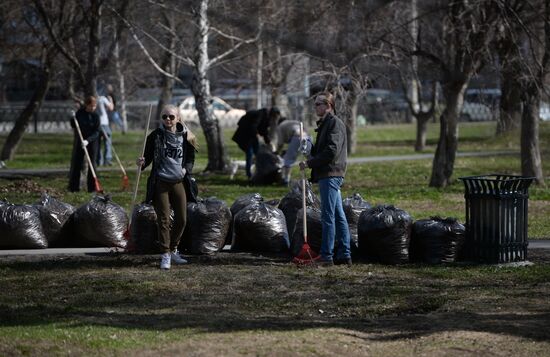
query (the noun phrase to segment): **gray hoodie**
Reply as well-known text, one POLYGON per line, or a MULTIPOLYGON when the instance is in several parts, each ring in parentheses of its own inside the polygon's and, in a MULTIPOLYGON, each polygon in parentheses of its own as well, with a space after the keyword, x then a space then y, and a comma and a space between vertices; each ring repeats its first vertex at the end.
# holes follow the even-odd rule
POLYGON ((164 135, 164 140, 161 151, 160 162, 158 168, 157 176, 164 180, 172 182, 181 181, 185 175, 185 169, 181 167, 184 153, 183 141, 184 141, 183 137, 186 132, 184 127, 178 126, 177 131, 173 132, 166 130, 163 125, 164 135))

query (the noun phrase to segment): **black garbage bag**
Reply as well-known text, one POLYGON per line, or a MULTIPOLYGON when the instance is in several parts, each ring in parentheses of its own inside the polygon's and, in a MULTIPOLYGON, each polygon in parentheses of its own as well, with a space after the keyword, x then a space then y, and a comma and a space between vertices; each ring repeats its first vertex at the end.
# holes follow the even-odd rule
POLYGON ((128 227, 128 218, 126 213, 123 208, 112 201, 109 196, 94 196, 91 201, 81 206, 75 211, 74 216, 75 234, 80 243, 84 244, 89 243, 101 246, 125 248, 127 243, 124 234, 128 227))
POLYGON ((271 151, 267 145, 261 145, 255 158, 255 170, 251 178, 251 183, 258 185, 266 185, 281 182, 282 178, 282 172, 281 174, 282 162, 278 155, 271 151))
POLYGON ((349 227, 350 233, 350 244, 352 252, 356 252, 358 248, 358 239, 357 226, 359 219, 360 214, 365 210, 371 208, 371 206, 368 202, 363 199, 359 193, 355 193, 350 197, 348 197, 343 200, 343 207, 349 227))
POLYGON ((409 246, 412 223, 412 218, 407 212, 391 205, 378 205, 366 210, 361 213, 358 224, 358 243, 360 253, 366 257, 372 260, 387 264, 399 264, 409 262, 409 246))
POLYGON ((465 236, 465 226, 458 222, 457 218, 450 218, 432 217, 429 219, 424 219, 415 221, 412 227, 410 246, 410 255, 411 261, 423 262, 431 264, 449 263, 456 261, 457 255, 464 242, 465 236))
POLYGON ((68 222, 72 214, 75 212, 76 208, 70 204, 60 201, 46 193, 41 196, 41 200, 34 205, 40 211, 40 218, 43 230, 50 247, 55 246, 60 242, 68 240, 72 238, 71 226, 68 222))
POLYGON ((274 207, 278 207, 279 203, 280 203, 280 199, 270 199, 272 200, 265 201, 265 203, 274 207))
MULTIPOLYGON (((316 208, 308 207, 306 211, 307 219, 307 238, 309 246, 314 252, 319 253, 320 251, 322 240, 322 231, 321 214, 320 209, 316 208)), ((290 244, 291 254, 296 257, 300 252, 304 242, 303 235, 303 209, 300 209, 297 213, 297 217, 295 227, 292 235, 290 244)))
POLYGON ((132 253, 141 254, 155 254, 160 252, 160 247, 158 239, 158 231, 157 216, 153 206, 149 204, 143 203, 135 206, 132 215, 132 221, 130 229, 130 242, 128 243, 127 250, 132 253))
POLYGON ((31 205, 16 205, 4 201, 0 201, 0 248, 19 249, 43 249, 48 247, 48 243, 42 227, 39 210, 35 207, 31 205))
POLYGON ((261 193, 249 193, 251 194, 246 194, 241 196, 237 198, 231 206, 230 209, 233 218, 234 216, 242 209, 249 205, 249 204, 254 203, 263 202, 264 198, 259 194, 261 193))
MULTIPOLYGON (((250 204, 254 203, 263 202, 264 200, 260 193, 252 193, 246 194, 241 196, 237 198, 231 206, 230 209, 232 217, 233 219, 239 211, 244 208, 250 204)), ((232 219, 229 232, 226 238, 225 245, 232 244, 233 229, 234 223, 232 219)))
POLYGON ((210 198, 202 199, 195 203, 188 204, 187 217, 187 223, 180 246, 184 246, 182 250, 186 250, 192 254, 213 254, 223 249, 230 227, 232 218, 230 210, 224 202, 214 197, 210 198))
MULTIPOLYGON (((298 211, 302 208, 302 184, 301 180, 292 180, 289 188, 289 192, 281 199, 278 208, 282 210, 286 218, 288 232, 294 232, 295 225, 298 211)), ((313 192, 311 184, 307 180, 306 185, 306 206, 313 208, 320 209, 320 200, 313 192)))
POLYGON ((283 212, 279 209, 261 202, 251 204, 240 210, 234 218, 234 225, 233 240, 231 249, 254 252, 269 252, 274 253, 287 252, 289 249, 289 237, 283 212))

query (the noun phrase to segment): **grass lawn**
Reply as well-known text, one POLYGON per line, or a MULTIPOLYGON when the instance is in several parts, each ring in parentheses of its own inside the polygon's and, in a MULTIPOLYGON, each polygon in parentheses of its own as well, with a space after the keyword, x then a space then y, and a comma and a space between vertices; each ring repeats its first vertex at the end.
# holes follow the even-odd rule
MULTIPOLYGON (((409 161, 397 161, 350 165, 342 191, 345 197, 357 192, 372 204, 391 204, 406 210, 416 219, 425 218, 434 215, 456 217, 463 221, 465 216, 464 199, 464 186, 458 178, 449 188, 441 189, 428 187, 432 163, 431 159, 409 161)), ((10 168, 68 168, 73 136, 66 134, 44 134, 40 135, 26 135, 18 150, 15 160, 8 162, 10 168)), ((258 192, 266 199, 282 198, 288 190, 281 186, 248 186, 244 172, 239 172, 234 181, 230 181, 227 175, 199 175, 207 161, 204 137, 198 134, 201 146, 195 167, 195 172, 199 184, 200 196, 205 197, 215 196, 231 205, 237 197, 247 193, 258 192)), ((360 128, 357 134, 358 138, 357 157, 414 154, 415 125, 411 124, 396 125, 377 125, 360 128)), ((0 196, 14 203, 32 203, 38 199, 41 192, 47 190, 66 202, 77 205, 89 200, 89 193, 70 193, 66 191, 68 179, 62 175, 25 180, 12 180, 0 179, 0 196)), ((462 123, 460 129, 459 152, 476 152, 519 151, 519 133, 502 138, 494 138, 495 122, 478 123, 462 123)), ((519 155, 496 155, 487 157, 457 157, 453 177, 497 173, 520 174, 519 155)), ((530 187, 529 234, 531 238, 550 238, 550 187, 534 186, 530 187)), ((115 131, 113 140, 117 151, 127 170, 133 188, 135 176, 135 159, 141 151, 143 133, 133 132, 125 135, 115 131)), ((114 169, 99 172, 100 181, 106 192, 111 195, 114 201, 128 210, 131 203, 133 190, 121 191, 121 172, 114 169)), ((550 167, 549 152, 543 150, 550 147, 550 123, 541 123, 540 147, 542 151, 543 169, 550 167)), ((228 154, 231 158, 242 160, 245 156, 230 138, 233 132, 227 129, 224 134, 228 154)), ((433 152, 438 126, 431 123, 429 130, 427 152, 433 152)), ((147 171, 140 181, 140 197, 144 196, 147 171)), ((298 172, 295 168, 292 177, 298 177, 298 172)), ((5 139, 5 135, 0 137, 0 146, 5 139)))
MULTIPOLYGON (((295 268, 286 257, 243 253, 222 252, 213 256, 191 256, 189 265, 161 272, 157 255, 132 256, 115 254, 95 256, 0 256, 0 356, 37 355, 195 355, 202 356, 265 355, 434 356, 495 355, 546 356, 550 350, 550 250, 530 250, 528 259, 535 264, 524 266, 502 266, 451 264, 438 266, 415 264, 388 266, 358 261, 351 267, 315 268, 295 268)), ((432 160, 414 160, 350 165, 343 191, 344 197, 358 192, 372 204, 387 203, 405 209, 416 219, 437 215, 464 218, 464 188, 460 180, 445 189, 428 188, 432 160)), ((72 137, 66 134, 52 135, 26 135, 14 161, 7 163, 14 168, 62 168, 68 166, 72 137)), ((33 203, 46 190, 64 201, 77 205, 90 199, 89 193, 66 193, 67 178, 62 175, 25 179, 0 179, 0 196, 14 203, 33 203)), ((358 156, 413 154, 414 125, 392 125, 361 128, 358 133, 358 156)), ((242 171, 233 182, 225 175, 197 175, 201 197, 216 196, 231 205, 235 198, 250 192, 260 192, 265 199, 282 198, 288 189, 278 186, 249 186, 242 171)), ((459 151, 520 151, 517 135, 493 139, 494 123, 461 124, 459 151)), ((453 177, 492 173, 519 174, 519 156, 494 156, 485 157, 458 157, 453 177)), ((532 186, 529 200, 529 238, 550 238, 550 188, 532 186)), ((114 143, 133 183, 135 176, 134 161, 139 151, 143 133, 115 134, 114 143)), ((128 210, 132 193, 120 190, 121 174, 116 171, 100 171, 101 184, 116 202, 128 210)), ((226 144, 231 157, 241 160, 244 156, 229 138, 233 132, 225 132, 226 144)), ((550 145, 550 122, 541 124, 541 150, 550 145)), ((427 152, 433 152, 438 127, 434 124, 430 129, 427 152)), ((196 165, 198 173, 206 164, 205 150, 201 150, 196 165)), ((543 168, 549 168, 548 152, 543 152, 543 168)), ((140 184, 140 196, 144 194, 145 178, 140 184)), ((6 138, 0 135, 0 146, 6 138)))

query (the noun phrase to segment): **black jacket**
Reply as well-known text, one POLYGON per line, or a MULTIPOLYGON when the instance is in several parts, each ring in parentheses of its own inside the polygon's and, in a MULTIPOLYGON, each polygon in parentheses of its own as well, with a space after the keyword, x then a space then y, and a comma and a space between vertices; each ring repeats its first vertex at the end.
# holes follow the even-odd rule
MULTIPOLYGON (((144 157, 145 161, 142 167, 143 171, 149 164, 153 163, 151 172, 147 181, 146 203, 151 203, 154 196, 154 190, 157 178, 158 163, 160 162, 159 156, 161 153, 161 149, 164 142, 164 132, 162 128, 157 128, 148 135, 145 146, 144 157)), ((186 173, 183 180, 187 198, 187 202, 197 202, 197 192, 196 185, 192 176, 192 172, 195 159, 195 147, 187 141, 187 131, 183 135, 183 146, 185 149, 183 152, 182 167, 186 169, 186 173)), ((177 130, 183 130, 183 126, 181 123, 177 123, 177 130)))
MULTIPOLYGON (((84 107, 80 109, 75 113, 75 117, 78 122, 83 138, 90 143, 94 142, 98 140, 100 135, 100 120, 98 114, 95 112, 87 112, 84 107)), ((70 123, 72 128, 76 128, 73 117, 70 123)))
POLYGON ((232 138, 232 140, 238 144, 239 148, 246 152, 250 145, 256 143, 257 139, 257 134, 261 135, 264 139, 266 143, 269 143, 268 128, 269 130, 269 110, 264 108, 264 109, 249 111, 239 120, 237 129, 232 138))
POLYGON ((345 124, 338 118, 332 114, 328 113, 325 117, 317 122, 318 128, 314 130, 317 132, 315 144, 312 149, 310 159, 307 160, 307 165, 312 168, 311 175, 311 182, 318 182, 321 178, 334 177, 344 177, 347 163, 347 136, 345 124))

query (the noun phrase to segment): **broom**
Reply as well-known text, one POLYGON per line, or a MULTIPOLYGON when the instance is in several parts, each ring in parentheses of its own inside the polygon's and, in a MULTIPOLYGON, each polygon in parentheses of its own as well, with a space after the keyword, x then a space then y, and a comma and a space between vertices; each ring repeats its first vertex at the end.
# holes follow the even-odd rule
MULTIPOLYGON (((302 182, 302 194, 303 226, 303 238, 304 242, 300 251, 297 256, 294 257, 292 261, 294 264, 303 266, 315 264, 315 261, 321 257, 312 250, 307 241, 307 216, 306 193, 306 179, 305 170, 301 168, 302 182)), ((300 123, 300 132, 301 142, 303 139, 303 125, 304 124, 300 123)))
MULTIPOLYGON (((89 170, 91 170, 92 175, 94 180, 94 191, 98 193, 103 193, 103 190, 100 184, 96 174, 90 157, 86 146, 83 146, 83 149, 88 162, 89 170)), ((73 111, 73 117, 75 125, 75 127, 77 130, 81 143, 83 143, 84 139, 77 119, 75 114, 73 111)))
MULTIPOLYGON (((136 176, 136 181, 132 201, 130 208, 130 211, 128 227, 124 234, 124 236, 128 242, 130 238, 130 229, 132 221, 132 218, 138 191, 139 187, 139 183, 142 169, 141 166, 138 166, 136 176)), ((145 148, 148 132, 148 130, 152 113, 152 105, 150 105, 149 110, 148 117, 145 129, 143 144, 141 153, 140 157, 144 157, 145 148)), ((126 250, 131 250, 131 246, 130 248, 126 250)))
POLYGON ((113 144, 112 143, 112 139, 109 137, 107 135, 103 129, 104 128, 101 128, 103 135, 107 141, 108 141, 111 146, 112 152, 123 174, 122 183, 122 188, 123 190, 127 190, 129 186, 129 179, 127 175, 126 171, 123 166, 119 157, 116 152, 113 144))

